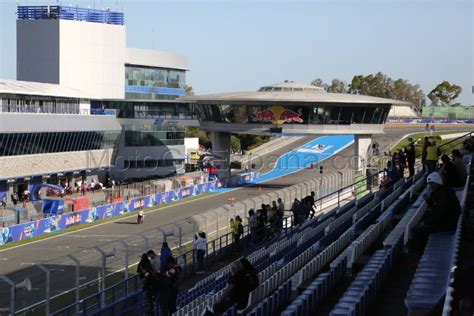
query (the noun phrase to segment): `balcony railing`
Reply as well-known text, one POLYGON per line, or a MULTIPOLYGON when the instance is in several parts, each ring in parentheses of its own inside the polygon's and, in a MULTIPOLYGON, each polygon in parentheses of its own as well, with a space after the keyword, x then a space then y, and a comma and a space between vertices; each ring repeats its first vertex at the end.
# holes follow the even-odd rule
POLYGON ((89 22, 109 24, 120 25, 124 25, 124 14, 120 12, 116 12, 107 10, 60 6, 18 6, 18 19, 23 20, 41 20, 45 19, 85 21, 89 22))

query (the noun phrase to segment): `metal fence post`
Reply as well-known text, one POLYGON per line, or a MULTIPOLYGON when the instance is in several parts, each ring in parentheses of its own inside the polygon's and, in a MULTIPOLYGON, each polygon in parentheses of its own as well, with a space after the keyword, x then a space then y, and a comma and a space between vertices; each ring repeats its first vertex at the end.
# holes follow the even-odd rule
POLYGON ((101 254, 101 283, 100 304, 100 308, 102 308, 105 306, 105 302, 106 274, 106 259, 109 257, 115 257, 116 250, 114 247, 112 252, 107 253, 98 246, 93 247, 101 254))
POLYGON ((219 226, 219 214, 214 210, 210 210, 209 212, 215 215, 216 221, 216 233, 217 237, 215 238, 219 238, 220 237, 219 226))
POLYGON ((148 238, 144 235, 141 233, 137 234, 139 236, 144 240, 144 252, 146 253, 149 249, 148 238))
POLYGON ((38 268, 44 272, 45 272, 46 277, 45 290, 45 302, 46 300, 45 307, 45 315, 47 316, 49 315, 50 307, 50 270, 47 269, 44 265, 40 264, 35 264, 38 268))
POLYGON ((10 313, 11 315, 15 315, 15 286, 14 282, 9 279, 8 277, 4 276, 0 276, 0 280, 1 280, 6 283, 10 286, 10 313))
POLYGON ((178 246, 181 253, 182 243, 182 227, 176 223, 173 225, 178 228, 178 246))
MULTIPOLYGON (((124 246, 125 252, 125 267, 124 265, 125 271, 125 280, 129 279, 128 278, 129 260, 129 245, 123 240, 119 240, 119 244, 120 243, 124 246)), ((128 291, 128 285, 126 288, 126 294, 128 291)))
POLYGON ((76 290, 75 288, 76 304, 75 309, 77 315, 79 312, 79 305, 78 303, 80 299, 80 264, 79 260, 72 255, 68 255, 68 256, 75 264, 75 282, 76 290))

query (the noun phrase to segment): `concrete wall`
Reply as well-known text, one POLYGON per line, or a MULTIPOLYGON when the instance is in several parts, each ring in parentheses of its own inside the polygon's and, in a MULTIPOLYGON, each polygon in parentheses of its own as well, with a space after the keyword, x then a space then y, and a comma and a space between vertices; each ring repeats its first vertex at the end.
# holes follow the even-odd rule
POLYGON ((124 98, 125 74, 125 26, 78 21, 56 20, 17 20, 17 76, 18 80, 54 83, 78 89, 84 93, 84 97, 95 98, 124 98))
POLYGON ((83 115, 61 114, 51 114, 21 113, 0 113, 0 133, 8 133, 47 132, 87 131, 121 131, 121 127, 114 116, 96 115, 83 115))
POLYGON ((125 74, 125 26, 85 22, 60 20, 60 84, 78 88, 88 94, 92 98, 124 98, 125 74))
POLYGON ((127 48, 126 50, 125 63, 128 64, 164 68, 171 68, 176 69, 187 70, 188 68, 187 59, 185 55, 180 54, 176 53, 166 52, 151 50, 132 48, 127 48))

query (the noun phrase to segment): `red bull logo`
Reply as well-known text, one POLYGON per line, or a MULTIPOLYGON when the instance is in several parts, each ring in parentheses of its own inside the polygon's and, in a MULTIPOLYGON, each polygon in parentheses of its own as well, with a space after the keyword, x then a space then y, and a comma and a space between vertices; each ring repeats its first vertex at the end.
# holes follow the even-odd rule
POLYGON ((256 122, 271 122, 272 124, 276 124, 293 123, 291 122, 299 123, 303 123, 303 119, 301 117, 301 111, 298 111, 299 113, 293 111, 288 109, 281 106, 272 106, 256 114, 256 122))

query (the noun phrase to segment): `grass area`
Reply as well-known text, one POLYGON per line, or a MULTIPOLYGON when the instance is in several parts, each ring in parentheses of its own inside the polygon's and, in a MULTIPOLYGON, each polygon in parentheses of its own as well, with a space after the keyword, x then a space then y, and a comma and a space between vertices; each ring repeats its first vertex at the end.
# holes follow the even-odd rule
MULTIPOLYGON (((83 224, 66 228, 60 231, 46 234, 15 242, 0 246, 0 251, 14 247, 24 244, 49 238, 71 232, 80 230, 86 228, 92 227, 97 225, 113 221, 120 219, 132 217, 137 215, 134 213, 128 213, 106 219, 99 220, 95 222, 83 224)), ((160 205, 159 206, 143 209, 145 213, 157 210, 161 208, 180 204, 186 202, 210 196, 215 193, 207 193, 196 196, 189 197, 178 201, 160 205)))
MULTIPOLYGON (((422 154, 423 139, 427 136, 435 140, 438 147, 444 144, 453 140, 454 139, 448 139, 444 140, 439 136, 450 134, 464 133, 463 131, 453 131, 445 132, 441 131, 439 132, 433 132, 430 136, 430 133, 428 132, 415 133, 401 140, 395 145, 390 150, 392 153, 401 149, 403 149, 409 144, 414 141, 417 141, 416 152, 417 156, 422 154)), ((467 130, 465 133, 469 132, 467 130)))

